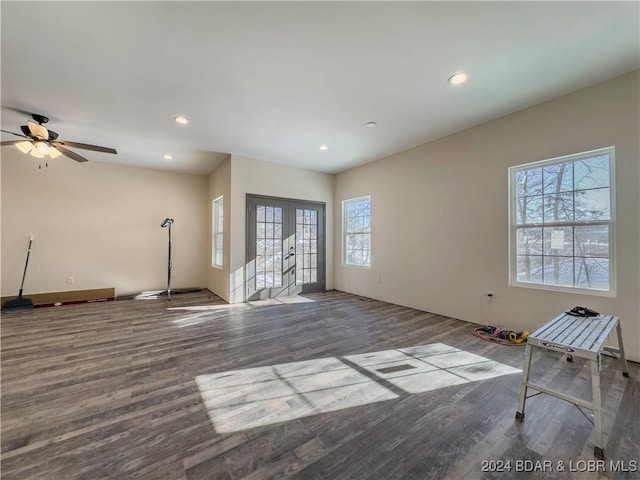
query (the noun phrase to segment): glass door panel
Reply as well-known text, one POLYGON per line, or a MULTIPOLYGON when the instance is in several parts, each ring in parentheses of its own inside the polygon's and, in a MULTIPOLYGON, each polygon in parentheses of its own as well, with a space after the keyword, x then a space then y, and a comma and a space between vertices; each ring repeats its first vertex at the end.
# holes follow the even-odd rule
POLYGON ((317 283, 318 275, 317 257, 318 255, 318 214, 317 210, 296 208, 296 284, 301 285, 313 283, 317 283))
POLYGON ((256 210, 257 217, 256 222, 256 229, 255 286, 256 290, 283 286, 282 277, 282 271, 283 211, 282 207, 275 207, 264 205, 257 205, 256 210))
POLYGON ((265 197, 247 196, 247 258, 245 271, 247 299, 253 300, 265 298, 271 298, 288 292, 288 284, 283 274, 284 268, 283 251, 287 226, 286 223, 288 206, 286 202, 265 197))
POLYGON ((295 251, 296 255, 295 284, 302 293, 324 290, 324 269, 325 265, 324 256, 324 204, 309 202, 291 202, 291 231, 295 232, 295 251))

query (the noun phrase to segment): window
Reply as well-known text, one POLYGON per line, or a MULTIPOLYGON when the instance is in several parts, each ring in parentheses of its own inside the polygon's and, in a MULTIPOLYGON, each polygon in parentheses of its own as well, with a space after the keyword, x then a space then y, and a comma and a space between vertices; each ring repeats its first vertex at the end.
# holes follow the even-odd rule
POLYGON ((371 203, 370 196, 357 198, 343 201, 343 261, 344 265, 349 265, 367 267, 371 266, 371 203))
POLYGON ((224 262, 224 241, 223 237, 224 229, 224 211, 223 196, 220 196, 213 201, 213 240, 212 265, 218 267, 222 267, 224 262))
POLYGON ((577 291, 582 293, 611 294, 615 293, 615 284, 613 236, 615 231, 614 204, 614 147, 601 149, 510 168, 510 284, 564 291, 577 291))

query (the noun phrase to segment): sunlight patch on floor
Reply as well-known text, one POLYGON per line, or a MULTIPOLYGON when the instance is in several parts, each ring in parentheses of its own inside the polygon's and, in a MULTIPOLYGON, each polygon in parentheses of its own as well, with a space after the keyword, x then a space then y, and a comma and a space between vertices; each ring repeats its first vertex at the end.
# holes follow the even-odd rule
POLYGON ((173 324, 177 326, 182 328, 202 324, 212 319, 209 313, 201 313, 199 314, 190 315, 183 317, 171 321, 173 324))
POLYGON ((247 304, 254 307, 271 306, 276 306, 286 304, 311 303, 315 303, 315 300, 310 298, 297 295, 291 295, 289 296, 284 296, 272 298, 251 301, 247 302, 247 304))
MULTIPOLYGON (((185 327, 192 326, 204 323, 210 320, 216 319, 216 317, 208 317, 208 315, 220 312, 245 310, 271 306, 280 306, 284 304, 301 303, 313 303, 316 301, 309 298, 296 295, 292 296, 253 301, 244 303, 226 304, 201 305, 172 307, 168 307, 167 310, 172 311, 201 312, 201 313, 179 318, 171 322, 180 327, 185 327)), ((145 299, 153 297, 142 297, 145 299)))
MULTIPOLYGON (((201 312, 198 314, 190 315, 173 320, 172 322, 179 327, 186 327, 201 324, 218 317, 208 317, 209 314, 213 314, 221 312, 245 310, 271 306, 282 306, 283 304, 314 303, 316 301, 309 298, 296 295, 291 296, 260 300, 242 303, 201 305, 170 307, 166 309, 170 311, 201 312)), ((153 297, 145 296, 140 299, 157 298, 153 297)))
POLYGON ((202 305, 191 306, 171 307, 168 308, 169 311, 200 311, 204 312, 226 310, 239 310, 249 308, 249 306, 243 303, 238 304, 224 304, 202 305))
POLYGON ((303 417, 357 406, 397 398, 396 394, 336 358, 324 358, 322 359, 246 369, 198 376, 196 382, 215 429, 220 433, 227 433, 292 420, 303 417))
POLYGON ((314 303, 317 301, 310 298, 297 295, 292 295, 290 296, 278 297, 277 300, 278 300, 282 303, 288 304, 309 303, 314 303))
POLYGON ((220 318, 220 315, 215 315, 215 314, 252 308, 244 304, 217 304, 215 305, 185 306, 177 307, 168 307, 167 310, 173 312, 198 312, 177 318, 171 321, 173 324, 182 328, 203 324, 220 318))
POLYGON ((421 393, 449 386, 487 379, 508 374, 521 373, 521 370, 491 360, 487 358, 440 343, 354 355, 343 357, 349 361, 402 389, 410 393, 421 393))
POLYGON ((223 372, 198 376, 195 380, 216 432, 229 433, 328 412, 399 398, 397 394, 382 384, 387 382, 410 394, 414 394, 521 372, 519 369, 440 343, 345 356, 344 360, 334 357, 223 372))

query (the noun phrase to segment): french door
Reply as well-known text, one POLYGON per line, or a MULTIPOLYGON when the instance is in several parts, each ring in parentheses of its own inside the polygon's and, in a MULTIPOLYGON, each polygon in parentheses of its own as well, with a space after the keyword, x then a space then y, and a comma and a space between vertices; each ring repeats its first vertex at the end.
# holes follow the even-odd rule
POLYGON ((252 195, 247 195, 247 300, 271 298, 325 290, 325 204, 321 203, 252 195))

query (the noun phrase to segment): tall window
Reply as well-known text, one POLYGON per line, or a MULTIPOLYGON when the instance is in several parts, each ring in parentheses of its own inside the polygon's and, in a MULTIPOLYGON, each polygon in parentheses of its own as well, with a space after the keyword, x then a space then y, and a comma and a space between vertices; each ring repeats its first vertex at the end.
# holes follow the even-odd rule
POLYGON ((370 196, 356 198, 343 201, 343 256, 343 264, 348 265, 367 267, 371 266, 371 203, 370 196))
POLYGON ((540 287, 548 289, 592 293, 615 292, 614 249, 615 218, 614 197, 614 147, 596 150, 510 168, 510 283, 514 285, 540 287))
POLYGON ((213 245, 212 264, 217 267, 222 267, 224 262, 224 242, 223 238, 224 228, 224 211, 223 196, 220 196, 213 201, 213 245))

